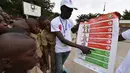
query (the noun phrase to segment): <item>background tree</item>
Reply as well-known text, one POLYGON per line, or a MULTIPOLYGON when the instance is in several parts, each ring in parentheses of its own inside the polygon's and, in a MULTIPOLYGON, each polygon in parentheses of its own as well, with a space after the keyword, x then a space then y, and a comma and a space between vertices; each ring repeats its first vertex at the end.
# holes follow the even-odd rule
POLYGON ((23 16, 23 1, 24 1, 37 5, 41 7, 41 11, 42 15, 52 16, 53 14, 52 10, 55 4, 50 2, 50 0, 0 0, 0 5, 3 9, 3 10, 9 14, 16 16, 23 16))
POLYGON ((53 12, 50 17, 53 19, 54 18, 60 15, 59 13, 55 12, 53 12))
POLYGON ((91 13, 87 14, 82 14, 76 17, 78 18, 76 20, 77 24, 81 22, 82 21, 88 21, 89 19, 97 17, 97 16, 101 14, 97 13, 94 13, 96 14, 91 13))
POLYGON ((124 10, 126 11, 123 11, 122 19, 125 20, 130 20, 130 9, 128 12, 128 10, 124 10))

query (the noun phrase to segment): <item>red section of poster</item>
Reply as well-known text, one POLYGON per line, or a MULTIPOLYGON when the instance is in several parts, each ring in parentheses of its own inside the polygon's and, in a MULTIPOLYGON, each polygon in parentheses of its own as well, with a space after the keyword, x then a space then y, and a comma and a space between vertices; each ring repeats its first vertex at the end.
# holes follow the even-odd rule
POLYGON ((113 23, 113 21, 111 20, 109 21, 98 23, 90 24, 90 28, 94 28, 101 27, 106 27, 107 26, 112 27, 113 23))
POLYGON ((108 28, 100 28, 94 29, 90 29, 90 33, 94 33, 103 32, 112 32, 112 28, 110 27, 106 27, 108 28))
POLYGON ((88 47, 99 49, 106 50, 110 50, 111 48, 111 46, 110 45, 106 45, 98 44, 88 43, 88 47))
POLYGON ((89 20, 89 23, 97 22, 101 21, 106 20, 117 18, 118 18, 117 13, 119 12, 111 12, 113 13, 103 14, 100 16, 89 20))
POLYGON ((104 44, 111 44, 112 40, 111 42, 111 39, 89 39, 88 42, 91 42, 104 44))
POLYGON ((90 32, 89 37, 92 38, 112 38, 112 33, 104 34, 91 34, 90 32))

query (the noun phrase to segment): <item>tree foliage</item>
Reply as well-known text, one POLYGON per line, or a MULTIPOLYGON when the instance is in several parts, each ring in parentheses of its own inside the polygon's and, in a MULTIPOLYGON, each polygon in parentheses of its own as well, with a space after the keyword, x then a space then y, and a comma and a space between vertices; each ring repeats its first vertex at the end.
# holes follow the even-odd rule
POLYGON ((51 14, 53 14, 52 10, 55 4, 50 2, 50 0, 0 0, 0 5, 3 9, 3 10, 12 15, 17 15, 15 16, 19 15, 23 15, 23 1, 25 1, 36 5, 41 6, 42 14, 44 15, 51 16, 51 14))
POLYGON ((88 13, 90 14, 82 14, 78 16, 77 17, 76 22, 79 23, 82 21, 88 21, 89 19, 97 17, 97 16, 101 14, 98 13, 94 14, 92 13, 88 13))
POLYGON ((128 10, 124 10, 126 11, 123 11, 122 19, 125 20, 130 20, 130 9, 128 12, 128 10))

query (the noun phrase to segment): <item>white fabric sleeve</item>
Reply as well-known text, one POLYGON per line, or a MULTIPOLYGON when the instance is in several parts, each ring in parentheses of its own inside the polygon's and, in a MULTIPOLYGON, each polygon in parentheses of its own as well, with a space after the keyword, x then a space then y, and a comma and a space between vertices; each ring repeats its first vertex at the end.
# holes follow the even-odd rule
POLYGON ((51 21, 51 32, 61 31, 60 30, 61 26, 58 24, 58 20, 57 22, 53 21, 51 21))
POLYGON ((74 22, 70 19, 69 20, 71 24, 71 29, 74 25, 74 22))
POLYGON ((127 40, 130 40, 130 29, 122 33, 122 37, 127 40))
POLYGON ((130 67, 130 49, 127 55, 121 65, 117 68, 116 73, 130 73, 130 69, 129 71, 130 67))

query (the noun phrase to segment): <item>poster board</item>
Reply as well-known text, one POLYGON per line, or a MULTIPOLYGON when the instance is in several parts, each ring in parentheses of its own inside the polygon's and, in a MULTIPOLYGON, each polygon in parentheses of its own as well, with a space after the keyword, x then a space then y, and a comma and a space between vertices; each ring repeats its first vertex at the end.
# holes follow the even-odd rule
POLYGON ((41 7, 30 3, 24 2, 23 3, 23 9, 24 7, 23 11, 24 9, 24 14, 27 15, 35 16, 40 17, 41 15, 41 7))
POLYGON ((117 49, 118 38, 119 28, 119 21, 118 17, 115 13, 115 12, 111 13, 110 13, 102 15, 96 18, 91 19, 87 22, 84 22, 80 23, 77 37, 77 44, 78 44, 82 45, 87 46, 94 49, 96 51, 92 51, 92 53, 88 55, 82 54, 80 50, 77 49, 76 56, 77 57, 73 60, 77 63, 98 73, 113 73, 114 69, 115 62, 117 49))

